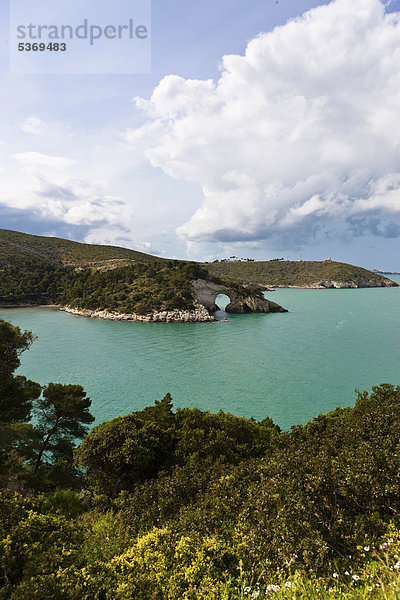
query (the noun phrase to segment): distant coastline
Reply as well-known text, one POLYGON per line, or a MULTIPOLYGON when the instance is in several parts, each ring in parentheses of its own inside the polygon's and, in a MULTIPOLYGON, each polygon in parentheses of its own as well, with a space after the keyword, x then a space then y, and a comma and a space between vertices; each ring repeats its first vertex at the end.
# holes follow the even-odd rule
POLYGON ((400 275, 400 272, 387 271, 379 270, 374 269, 373 272, 382 275, 400 275))

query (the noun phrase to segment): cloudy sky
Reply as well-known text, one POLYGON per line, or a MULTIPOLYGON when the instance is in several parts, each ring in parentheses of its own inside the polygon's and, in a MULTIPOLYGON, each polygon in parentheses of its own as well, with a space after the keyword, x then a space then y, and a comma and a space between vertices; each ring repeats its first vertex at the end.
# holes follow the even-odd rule
MULTIPOLYGON (((257 258, 324 259, 328 256, 367 267, 400 270, 400 11, 400 2, 373 0, 202 0, 152 0, 152 65, 150 75, 17 75, 9 73, 8 12, 2 2, 0 60, 0 227, 44 235, 55 235, 81 241, 121 245, 172 257, 208 260, 232 255, 257 258)), ((96 0, 97 7, 109 5, 108 0, 96 0)))

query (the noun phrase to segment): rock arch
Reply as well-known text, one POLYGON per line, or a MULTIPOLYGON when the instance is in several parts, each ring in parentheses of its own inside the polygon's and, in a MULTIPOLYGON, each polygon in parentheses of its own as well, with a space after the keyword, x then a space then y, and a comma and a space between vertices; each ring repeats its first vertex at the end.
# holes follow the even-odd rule
POLYGON ((231 299, 228 295, 224 293, 225 294, 219 293, 221 294, 218 294, 216 299, 215 301, 219 311, 221 311, 225 312, 226 306, 227 306, 231 303, 231 299))
POLYGON ((232 291, 227 286, 202 279, 198 279, 191 282, 191 291, 194 298, 198 303, 203 305, 210 313, 219 309, 215 302, 218 295, 223 294, 227 295, 232 302, 232 291))
POLYGON ((288 312, 277 304, 266 299, 258 297, 256 294, 249 291, 248 295, 239 294, 235 288, 224 284, 219 284, 210 280, 198 279, 191 281, 191 290, 194 300, 205 307, 209 312, 213 312, 217 310, 216 299, 219 294, 225 294, 230 298, 230 302, 226 308, 226 312, 237 313, 258 313, 281 312, 288 312))

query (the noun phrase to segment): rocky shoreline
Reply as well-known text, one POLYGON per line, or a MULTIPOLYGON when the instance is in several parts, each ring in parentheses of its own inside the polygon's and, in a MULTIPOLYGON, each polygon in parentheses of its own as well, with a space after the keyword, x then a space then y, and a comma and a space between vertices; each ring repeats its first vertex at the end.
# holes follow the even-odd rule
POLYGON ((394 287, 398 287, 398 283, 387 278, 382 278, 382 281, 378 281, 374 279, 359 281, 344 281, 326 280, 310 284, 296 285, 279 285, 273 286, 277 289, 288 289, 286 288, 295 289, 356 289, 371 288, 394 287))
POLYGON ((158 311, 150 312, 144 315, 140 315, 135 313, 118 313, 105 310, 94 310, 74 308, 66 306, 59 307, 59 310, 75 315, 85 317, 116 321, 145 322, 183 323, 216 322, 215 317, 208 312, 201 304, 195 304, 195 310, 183 310, 175 309, 171 311, 158 311))

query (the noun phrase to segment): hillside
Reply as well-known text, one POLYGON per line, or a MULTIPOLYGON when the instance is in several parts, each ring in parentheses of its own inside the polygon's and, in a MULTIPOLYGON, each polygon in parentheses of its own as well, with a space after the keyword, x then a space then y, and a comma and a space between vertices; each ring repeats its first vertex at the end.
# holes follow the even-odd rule
POLYGON ((208 273, 197 264, 171 261, 159 261, 143 263, 131 263, 127 265, 110 268, 64 266, 43 260, 32 263, 28 258, 26 263, 19 263, 15 266, 5 266, 0 271, 0 306, 55 305, 69 306, 77 309, 106 310, 118 313, 134 313, 142 315, 152 311, 194 310, 194 301, 190 289, 190 282, 194 279, 208 278, 208 273))
MULTIPOLYGON (((0 270, 11 267, 17 267, 24 270, 43 265, 85 267, 105 270, 137 263, 165 263, 167 259, 125 248, 115 246, 86 244, 60 238, 37 236, 4 229, 0 229, 0 270)), ((328 281, 348 283, 362 288, 364 283, 379 287, 396 284, 380 274, 363 268, 344 263, 329 261, 288 261, 272 260, 247 262, 235 261, 218 261, 202 264, 211 276, 227 281, 240 283, 245 285, 252 284, 264 286, 312 286, 328 281)), ((174 261, 174 264, 187 264, 187 261, 174 261)))
POLYGON ((215 262, 204 265, 212 276, 243 284, 255 284, 274 287, 344 287, 377 287, 396 286, 397 284, 379 274, 373 272, 363 268, 344 263, 329 261, 290 261, 273 260, 260 262, 222 261, 215 262))
POLYGON ((78 266, 115 261, 127 263, 134 261, 144 263, 160 261, 164 259, 137 251, 119 247, 111 246, 86 244, 54 237, 44 237, 2 229, 0 229, 0 267, 22 265, 27 261, 41 263, 43 262, 67 266, 71 265, 78 266))
MULTIPOLYGON (((58 305, 85 316, 98 316, 115 319, 177 322, 210 321, 210 312, 216 309, 214 300, 218 292, 217 286, 223 283, 212 277, 200 263, 163 259, 143 253, 118 247, 83 244, 62 239, 41 237, 0 229, 0 306, 58 305), (197 296, 210 282, 214 283, 214 292, 208 307, 197 296), (191 284, 197 282, 196 290, 191 284)), ((259 289, 247 288, 237 284, 229 287, 220 287, 231 297, 230 312, 262 312, 283 311, 281 307, 264 299, 259 289)))
POLYGON ((139 313, 151 308, 188 307, 192 305, 192 299, 188 291, 188 284, 183 274, 177 274, 177 264, 144 253, 119 247, 85 244, 58 238, 36 236, 2 229, 0 233, 0 304, 5 305, 67 304, 84 308, 94 308, 120 310, 137 307, 139 313))

